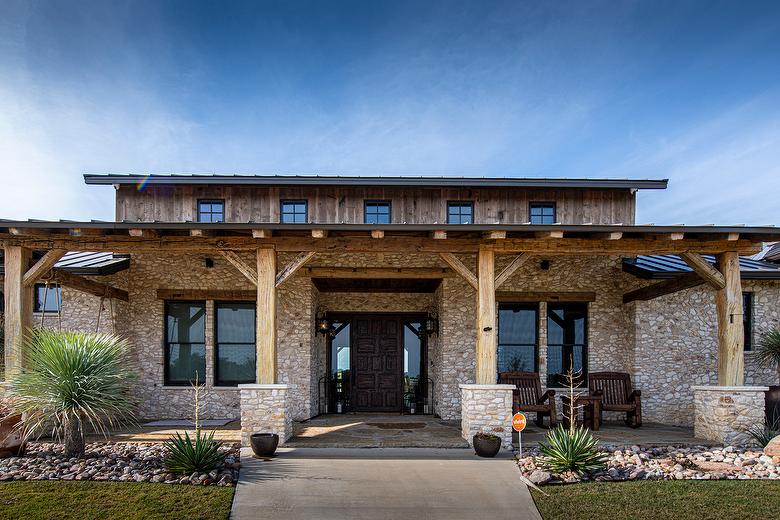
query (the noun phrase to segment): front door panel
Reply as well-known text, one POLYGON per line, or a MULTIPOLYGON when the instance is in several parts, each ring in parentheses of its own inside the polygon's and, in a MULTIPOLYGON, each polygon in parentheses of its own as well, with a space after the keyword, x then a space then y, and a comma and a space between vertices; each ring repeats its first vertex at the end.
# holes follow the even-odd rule
POLYGON ((355 411, 400 411, 402 406, 402 377, 400 327, 401 323, 397 318, 378 316, 362 316, 355 319, 354 334, 353 365, 355 372, 353 407, 355 411))

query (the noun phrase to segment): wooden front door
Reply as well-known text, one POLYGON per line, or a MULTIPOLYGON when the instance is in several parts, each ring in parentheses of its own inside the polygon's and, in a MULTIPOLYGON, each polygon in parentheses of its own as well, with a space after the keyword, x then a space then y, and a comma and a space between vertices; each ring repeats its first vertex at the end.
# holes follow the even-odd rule
POLYGON ((401 329, 402 323, 397 317, 381 316, 358 316, 354 319, 353 340, 354 345, 352 363, 355 372, 353 390, 353 411, 385 412, 401 411, 403 404, 403 375, 401 329))

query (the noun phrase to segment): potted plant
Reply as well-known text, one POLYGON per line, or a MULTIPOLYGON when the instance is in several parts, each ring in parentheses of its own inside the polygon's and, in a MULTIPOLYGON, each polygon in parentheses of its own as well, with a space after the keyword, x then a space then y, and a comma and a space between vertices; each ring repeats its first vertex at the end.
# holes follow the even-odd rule
POLYGON ((479 432, 473 436, 472 442, 476 454, 481 457, 495 457, 501 446, 501 440, 499 436, 489 433, 479 432))
MULTIPOLYGON (((761 337, 754 351, 754 355, 759 365, 768 368, 773 368, 777 371, 778 377, 778 382, 780 382, 780 327, 776 326, 761 337)), ((772 425, 780 423, 780 385, 774 385, 769 387, 765 397, 765 408, 767 424, 772 425)))
POLYGON ((272 457, 277 449, 279 441, 279 437, 278 434, 272 433, 255 433, 250 436, 250 441, 251 447, 255 455, 259 457, 272 457))

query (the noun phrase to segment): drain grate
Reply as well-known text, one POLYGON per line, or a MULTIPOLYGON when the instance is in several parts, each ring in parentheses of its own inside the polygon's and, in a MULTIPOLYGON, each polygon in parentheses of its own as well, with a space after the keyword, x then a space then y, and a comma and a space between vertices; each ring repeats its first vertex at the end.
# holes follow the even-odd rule
POLYGON ((382 429, 398 429, 402 430, 409 429, 418 429, 425 428, 427 424, 420 422, 407 422, 393 423, 390 422, 386 423, 365 423, 369 426, 376 427, 382 429))

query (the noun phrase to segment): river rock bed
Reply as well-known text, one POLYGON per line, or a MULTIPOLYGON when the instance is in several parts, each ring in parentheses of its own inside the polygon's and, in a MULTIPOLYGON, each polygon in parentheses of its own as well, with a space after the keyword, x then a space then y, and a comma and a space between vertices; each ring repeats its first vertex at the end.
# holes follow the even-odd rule
POLYGON ((759 448, 717 447, 697 446, 675 447, 671 446, 657 447, 645 447, 633 446, 629 448, 614 448, 609 451, 609 458, 606 469, 585 474, 580 477, 573 474, 554 475, 544 469, 536 458, 540 455, 538 449, 524 451, 523 456, 517 459, 518 465, 523 475, 536 485, 576 483, 586 481, 669 480, 771 479, 780 479, 780 457, 771 457, 764 454, 759 448))
POLYGON ((221 449, 225 456, 225 460, 217 469, 208 473, 185 475, 173 474, 165 468, 164 461, 166 451, 162 443, 125 443, 103 442, 87 444, 84 458, 68 458, 64 456, 62 447, 56 444, 41 442, 32 442, 27 445, 25 456, 0 459, 0 481, 23 480, 78 480, 157 483, 232 486, 237 482, 240 465, 239 444, 224 445, 221 449))

